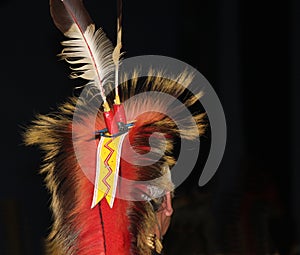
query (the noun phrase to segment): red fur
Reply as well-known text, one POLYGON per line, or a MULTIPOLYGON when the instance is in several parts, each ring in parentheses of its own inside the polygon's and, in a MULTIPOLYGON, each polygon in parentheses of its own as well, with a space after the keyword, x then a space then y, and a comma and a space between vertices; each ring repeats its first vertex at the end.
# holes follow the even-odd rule
MULTIPOLYGON (((106 251, 105 255, 130 255, 131 238, 128 228, 129 224, 128 217, 126 213, 130 202, 116 198, 114 202, 113 209, 110 208, 105 198, 101 201, 99 207, 98 205, 91 210, 92 199, 94 186, 91 180, 95 178, 96 160, 96 151, 99 140, 94 141, 89 139, 95 128, 91 126, 85 126, 81 124, 77 125, 75 124, 72 131, 85 139, 80 138, 78 143, 74 142, 76 147, 81 149, 77 152, 77 157, 80 158, 80 165, 85 167, 81 170, 76 171, 77 186, 76 189, 79 192, 75 195, 77 202, 73 214, 76 215, 75 221, 76 228, 79 233, 78 241, 77 255, 86 255, 99 254, 106 251), (102 217, 103 227, 101 224, 100 214, 102 217)), ((122 160, 121 165, 122 173, 132 173, 132 166, 122 160)), ((96 122, 96 129, 103 129, 103 118, 99 116, 96 122)), ((122 177, 134 179, 134 174, 127 174, 122 177)), ((94 123, 87 118, 83 123, 94 123)))
POLYGON ((100 254, 104 252, 103 236, 102 229, 100 224, 98 207, 91 209, 91 204, 94 186, 86 177, 81 170, 77 172, 79 182, 78 183, 77 206, 74 212, 76 216, 76 226, 78 231, 80 231, 77 246, 78 244, 78 249, 76 254, 81 255, 89 255, 100 254))

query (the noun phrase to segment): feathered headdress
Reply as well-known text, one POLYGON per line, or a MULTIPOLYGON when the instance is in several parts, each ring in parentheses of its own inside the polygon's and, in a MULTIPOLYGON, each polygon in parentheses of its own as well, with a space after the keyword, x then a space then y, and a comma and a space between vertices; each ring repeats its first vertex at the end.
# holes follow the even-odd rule
POLYGON ((61 44, 65 47, 59 56, 71 64, 72 72, 70 77, 88 80, 80 96, 69 98, 56 112, 46 115, 38 115, 25 132, 24 139, 27 145, 38 145, 45 152, 41 172, 46 175, 45 180, 52 197, 51 208, 53 215, 53 224, 47 240, 47 253, 58 255, 74 254, 79 255, 103 254, 108 255, 151 254, 151 249, 147 243, 147 238, 156 222, 155 213, 164 192, 173 190, 174 186, 170 176, 170 171, 176 162, 174 146, 178 138, 192 140, 198 137, 204 132, 204 115, 197 112, 191 115, 182 114, 185 109, 190 109, 198 100, 202 92, 190 93, 188 88, 194 76, 184 71, 172 79, 164 78, 162 71, 149 70, 147 77, 139 77, 138 72, 121 76, 119 71, 121 51, 121 14, 118 19, 118 39, 115 49, 107 38, 102 29, 96 29, 81 0, 50 0, 51 14, 55 24, 68 39, 61 44), (176 104, 177 99, 181 101, 180 105, 176 104))

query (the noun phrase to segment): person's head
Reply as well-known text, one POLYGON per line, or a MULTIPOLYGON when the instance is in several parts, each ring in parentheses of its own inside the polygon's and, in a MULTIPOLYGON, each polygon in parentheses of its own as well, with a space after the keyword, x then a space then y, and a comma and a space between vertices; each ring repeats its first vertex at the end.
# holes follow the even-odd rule
POLYGON ((45 153, 42 171, 46 176, 45 181, 52 196, 51 207, 53 215, 53 225, 47 240, 47 249, 49 254, 65 254, 88 255, 92 254, 109 255, 151 255, 154 250, 160 254, 161 248, 161 240, 168 230, 173 211, 172 202, 174 187, 171 178, 172 167, 177 163, 175 153, 178 139, 195 140, 204 132, 204 114, 193 108, 201 95, 201 86, 195 86, 192 93, 188 88, 192 85, 193 75, 185 70, 173 77, 164 77, 164 71, 150 69, 147 75, 140 76, 136 70, 131 70, 119 77, 120 43, 113 49, 111 43, 101 29, 95 30, 95 25, 80 0, 50 0, 51 14, 55 24, 69 40, 62 43, 65 47, 60 56, 72 65, 72 77, 90 80, 79 97, 75 96, 59 107, 58 111, 49 115, 39 115, 25 133, 25 144, 30 145, 38 145, 45 153), (137 189, 125 185, 125 180, 146 184, 141 187, 140 194, 137 189), (124 187, 130 196, 133 192, 136 199, 125 199, 118 196, 124 187), (120 80, 114 84, 116 89, 109 93, 105 90, 110 90, 112 80, 120 80), (124 107, 121 118, 123 122, 113 119, 121 116, 118 111, 124 107), (110 74, 115 70, 115 76, 110 74))

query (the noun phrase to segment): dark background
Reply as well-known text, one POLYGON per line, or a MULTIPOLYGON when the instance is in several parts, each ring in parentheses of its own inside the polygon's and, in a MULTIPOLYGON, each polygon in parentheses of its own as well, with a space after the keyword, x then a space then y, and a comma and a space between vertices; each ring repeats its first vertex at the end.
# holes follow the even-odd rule
MULTIPOLYGON (((299 122, 300 42, 300 2, 296 0, 278 1, 232 0, 186 1, 141 1, 124 1, 123 18, 123 43, 126 57, 150 54, 170 56, 186 62, 202 73, 214 88, 220 99, 226 116, 228 132, 225 154, 217 173, 207 185, 199 188, 197 184, 209 146, 207 137, 203 139, 203 147, 198 164, 190 177, 178 188, 174 202, 175 211, 170 230, 164 239, 168 254, 291 254, 299 254, 300 206, 299 122)), ((43 176, 39 176, 40 153, 37 149, 24 147, 21 137, 22 128, 30 122, 36 113, 47 113, 72 94, 76 81, 68 79, 69 70, 66 64, 58 61, 56 55, 61 49, 59 42, 64 38, 54 25, 50 16, 48 1, 30 1, 2 0, 0 4, 1 44, 1 140, 0 231, 0 255, 42 254, 43 238, 47 235, 51 222, 51 216, 48 210, 49 198, 43 182, 43 176)), ((103 27, 109 38, 115 43, 116 11, 115 1, 105 1, 87 0, 86 6, 97 25, 103 27)))

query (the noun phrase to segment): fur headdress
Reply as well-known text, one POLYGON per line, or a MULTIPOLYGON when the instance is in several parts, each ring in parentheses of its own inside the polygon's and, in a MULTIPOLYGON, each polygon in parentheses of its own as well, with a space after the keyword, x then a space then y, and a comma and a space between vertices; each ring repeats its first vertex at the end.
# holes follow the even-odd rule
POLYGON ((176 160, 174 147, 178 139, 193 140, 204 132, 204 114, 197 111, 188 116, 182 114, 185 109, 192 109, 202 93, 191 93, 188 89, 194 76, 184 71, 172 79, 164 78, 162 71, 149 70, 148 76, 141 78, 136 71, 130 77, 125 74, 119 76, 119 70, 121 51, 121 15, 119 15, 117 47, 113 48, 102 29, 96 29, 81 0, 51 0, 50 4, 52 17, 56 25, 69 40, 62 42, 64 49, 60 56, 72 65, 72 78, 80 77, 89 81, 85 86, 80 96, 71 97, 54 112, 44 115, 38 115, 25 132, 24 139, 27 145, 38 145, 44 153, 41 173, 45 174, 45 181, 52 197, 51 208, 53 215, 53 224, 47 240, 47 254, 60 255, 74 254, 79 255, 103 254, 107 255, 152 254, 146 239, 155 223, 155 207, 160 205, 162 191, 172 191, 174 187, 170 175, 176 160), (166 101, 165 94, 183 103, 178 106, 174 101, 166 101), (98 184, 104 188, 95 188, 98 184), (124 198, 124 194, 132 199, 124 198))

